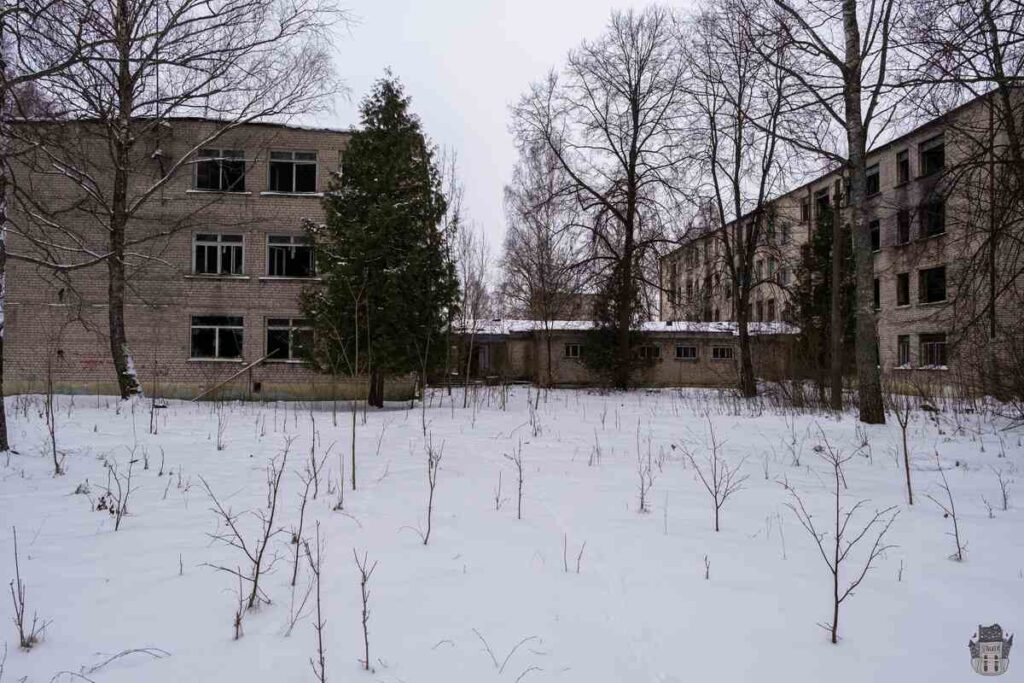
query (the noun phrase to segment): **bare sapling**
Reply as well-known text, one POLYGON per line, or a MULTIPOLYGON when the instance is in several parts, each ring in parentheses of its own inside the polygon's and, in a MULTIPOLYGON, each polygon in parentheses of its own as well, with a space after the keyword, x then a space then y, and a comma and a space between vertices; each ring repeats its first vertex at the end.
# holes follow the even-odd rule
POLYGON ((502 475, 501 469, 499 471, 498 482, 495 491, 494 499, 495 505, 495 510, 500 511, 501 506, 504 501, 501 495, 502 475))
POLYGON ((517 477, 517 519, 522 520, 522 500, 524 476, 522 453, 522 444, 521 440, 513 450, 512 454, 504 454, 505 458, 512 462, 516 469, 517 477))
POLYGON ((1008 511, 1010 495, 1009 494, 1009 488, 1013 483, 1013 479, 1008 479, 1005 471, 992 466, 992 470, 996 476, 1000 490, 1001 508, 1004 512, 1008 511))
POLYGON ((437 480, 437 475, 442 457, 443 449, 443 445, 439 448, 435 448, 431 437, 429 436, 426 444, 427 454, 427 474, 429 491, 427 511, 426 532, 423 537, 423 544, 428 545, 432 527, 432 516, 434 497, 437 480))
POLYGON ((307 543, 306 553, 313 577, 313 585, 315 589, 315 603, 316 619, 314 626, 317 642, 317 648, 316 657, 309 660, 317 683, 326 683, 326 664, 323 634, 326 623, 322 608, 321 589, 321 583, 323 544, 319 521, 316 523, 315 552, 309 548, 307 543))
POLYGON ((856 523, 855 516, 869 501, 861 499, 849 507, 844 506, 842 498, 845 489, 843 467, 851 458, 832 448, 826 439, 824 448, 818 453, 831 470, 833 500, 834 504, 831 517, 835 520, 832 529, 817 528, 802 498, 793 487, 787 487, 793 501, 787 504, 816 545, 831 577, 832 591, 832 622, 823 625, 830 633, 830 639, 833 644, 838 642, 840 607, 856 590, 879 557, 892 546, 885 543, 885 537, 899 513, 895 506, 876 511, 864 522, 856 523), (872 537, 874 541, 866 553, 854 554, 861 541, 872 537))
POLYGON ((262 603, 270 604, 270 599, 260 588, 260 579, 271 571, 277 559, 276 555, 270 555, 271 541, 283 530, 275 524, 281 483, 291 443, 289 439, 280 458, 275 458, 268 464, 266 472, 266 503, 264 509, 239 513, 234 513, 220 502, 205 479, 200 479, 213 505, 211 509, 218 517, 218 531, 209 535, 212 539, 240 551, 245 559, 245 568, 231 568, 219 565, 206 565, 238 577, 247 587, 246 610, 254 609, 262 603), (254 540, 248 540, 240 522, 245 514, 252 514, 259 522, 259 531, 254 540))
POLYGON ((644 514, 650 512, 649 498, 654 479, 652 463, 651 440, 648 436, 646 453, 643 451, 640 438, 640 426, 638 421, 636 437, 636 459, 638 480, 638 512, 644 514))
POLYGON ((708 555, 704 555, 703 561, 704 561, 704 580, 710 580, 710 565, 711 567, 710 561, 708 555))
POLYGON ((123 517, 127 515, 130 495, 132 491, 132 478, 134 465, 138 460, 133 453, 129 460, 127 470, 122 470, 115 459, 104 462, 108 473, 108 479, 105 492, 101 495, 95 509, 108 511, 115 520, 115 531, 119 530, 123 517))
POLYGON ((44 398, 44 410, 51 454, 54 470, 54 476, 60 476, 65 473, 64 462, 64 455, 58 451, 56 433, 57 429, 56 420, 56 409, 53 382, 53 365, 51 360, 47 365, 46 392, 44 398))
POLYGON ((735 466, 731 466, 724 457, 722 451, 722 446, 718 441, 712 424, 709 419, 709 454, 703 459, 703 463, 699 464, 693 453, 683 446, 683 451, 691 463, 699 479, 711 498, 713 510, 714 529, 717 533, 720 529, 720 518, 721 510, 728 499, 741 489, 748 476, 739 474, 745 459, 735 466))
POLYGON ((925 494, 933 503, 943 511, 944 517, 951 520, 953 531, 949 535, 954 538, 955 546, 955 551, 949 558, 959 561, 963 561, 966 548, 966 544, 960 535, 958 519, 954 498, 938 454, 936 453, 936 465, 940 475, 942 484, 938 487, 944 492, 943 501, 930 494, 925 494))
POLYGON ((368 587, 369 581, 377 565, 377 560, 369 566, 366 553, 360 558, 357 552, 353 548, 353 553, 356 565, 359 571, 360 575, 361 601, 362 605, 361 622, 363 634, 364 646, 364 656, 361 662, 363 666, 364 670, 370 671, 369 640, 368 627, 370 612, 368 607, 370 594, 368 587))
POLYGON ((12 527, 14 552, 15 579, 11 581, 10 586, 14 612, 14 622, 18 632, 19 646, 23 649, 28 650, 38 643, 49 621, 39 622, 38 615, 33 614, 31 622, 26 623, 26 587, 20 575, 20 565, 18 552, 16 528, 12 527))
POLYGON ((908 499, 908 504, 913 506, 913 497, 907 432, 915 401, 914 397, 905 393, 899 393, 895 387, 891 387, 888 392, 888 407, 896 419, 901 431, 903 461, 908 499))
POLYGON ((292 528, 291 542, 294 547, 293 570, 291 581, 291 585, 294 589, 297 580, 300 550, 303 545, 303 535, 304 515, 308 500, 310 487, 315 479, 315 475, 308 468, 300 478, 304 485, 300 503, 300 513, 297 527, 292 528))

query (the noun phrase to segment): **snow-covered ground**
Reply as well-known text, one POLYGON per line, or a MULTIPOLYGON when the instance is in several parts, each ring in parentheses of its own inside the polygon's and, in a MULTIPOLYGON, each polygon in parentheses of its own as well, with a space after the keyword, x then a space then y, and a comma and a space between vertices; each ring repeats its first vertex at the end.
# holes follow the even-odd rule
MULTIPOLYGON (((298 522, 303 477, 315 433, 315 457, 326 459, 315 501, 310 493, 302 536, 313 540, 317 521, 324 541, 321 590, 327 681, 775 681, 972 680, 967 642, 979 624, 999 623, 1010 632, 1024 628, 1024 455, 1020 433, 987 416, 915 413, 910 429, 915 505, 907 507, 897 424, 862 428, 851 416, 789 415, 743 407, 725 394, 669 391, 603 395, 565 390, 548 394, 531 414, 528 389, 515 388, 503 408, 499 393, 479 393, 476 409, 435 401, 425 412, 396 405, 359 419, 356 435, 357 491, 350 485, 350 415, 304 404, 171 404, 157 413, 158 434, 150 433, 148 404, 93 397, 59 398, 56 435, 67 473, 55 478, 41 398, 8 398, 11 440, 18 453, 0 457, 0 579, 14 580, 12 528, 16 526, 28 611, 49 622, 41 641, 28 653, 18 648, 10 598, 0 600, 0 642, 9 646, 2 682, 47 682, 63 671, 100 682, 315 681, 309 660, 317 654, 312 599, 288 636, 293 553, 288 531, 275 536, 267 553, 279 558, 260 583, 272 602, 244 614, 241 639, 233 639, 238 581, 214 566, 245 569, 243 553, 211 537, 223 531, 201 478, 234 514, 266 508, 267 465, 291 443, 274 526, 290 531, 298 522), (830 645, 821 624, 831 620, 831 582, 825 562, 789 507, 792 486, 824 528, 835 511, 820 449, 828 445, 852 456, 845 469, 844 505, 869 499, 850 527, 880 508, 898 506, 887 550, 841 610, 839 646, 830 645), (709 422, 728 462, 749 477, 723 507, 720 533, 713 532, 710 498, 683 452, 701 461, 709 452, 709 422), (110 512, 94 510, 108 484, 108 463, 124 472, 134 457, 128 512, 116 532, 110 512), (964 562, 952 561, 951 522, 925 494, 941 497, 935 453, 946 470, 967 548, 964 562), (369 581, 371 672, 363 672, 360 585, 353 550, 378 564, 369 581), (424 423, 434 448, 442 450, 429 545, 423 545, 428 494, 424 423), (520 445, 523 468, 522 520, 516 518, 516 468, 509 458, 520 445), (639 480, 650 452, 648 513, 639 512, 639 480), (1013 480, 1009 510, 1003 512, 995 468, 1013 480), (346 461, 344 510, 336 511, 340 455, 346 461)), ((247 542, 254 542, 260 519, 249 513, 238 518, 247 542)), ((300 600, 312 574, 302 558, 294 599, 300 600)), ((870 537, 854 549, 849 575, 870 546, 870 537)), ((1020 678, 1024 662, 1018 662, 1006 679, 1020 678)), ((57 681, 85 680, 66 672, 57 681)))

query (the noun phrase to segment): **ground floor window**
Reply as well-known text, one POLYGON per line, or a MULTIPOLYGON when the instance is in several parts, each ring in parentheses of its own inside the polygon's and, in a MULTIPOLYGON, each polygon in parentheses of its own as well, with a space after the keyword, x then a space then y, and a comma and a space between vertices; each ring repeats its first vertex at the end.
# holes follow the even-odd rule
POLYGON ((942 367, 947 366, 947 342, 945 333, 920 334, 919 351, 919 362, 921 367, 942 367))
POLYGON ((911 363, 910 354, 911 344, 909 335, 899 335, 897 338, 897 365, 901 367, 909 367, 911 363))
POLYGON ((577 359, 581 357, 581 345, 576 343, 567 343, 564 347, 564 357, 567 358, 577 359))
POLYGON ((712 359, 717 360, 730 360, 734 358, 734 351, 733 347, 725 346, 716 346, 712 348, 712 359))
POLYGON ((266 327, 266 355, 273 361, 303 360, 305 350, 309 349, 312 343, 313 330, 306 320, 291 318, 272 318, 267 320, 266 327))
POLYGON ((227 359, 241 359, 243 354, 243 318, 231 316, 191 316, 191 349, 190 354, 192 358, 227 359))
POLYGON ((697 346, 688 345, 677 345, 675 348, 675 355, 676 359, 685 360, 697 360, 698 356, 697 346))
POLYGON ((650 344, 638 347, 637 352, 640 359, 651 360, 660 359, 661 355, 661 347, 657 345, 648 345, 650 344))

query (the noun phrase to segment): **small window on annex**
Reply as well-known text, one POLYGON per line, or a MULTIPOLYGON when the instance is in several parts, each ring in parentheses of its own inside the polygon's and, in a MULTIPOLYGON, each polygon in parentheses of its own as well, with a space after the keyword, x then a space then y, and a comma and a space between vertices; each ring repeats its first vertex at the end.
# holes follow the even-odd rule
POLYGON ((712 349, 712 359, 717 360, 732 360, 734 357, 734 348, 730 346, 714 346, 712 349))
POLYGON ((571 359, 579 359, 581 356, 581 345, 576 343, 566 343, 564 346, 564 357, 571 359))
POLYGON ((698 350, 697 346, 689 345, 677 345, 675 348, 675 358, 681 360, 698 360, 698 350))

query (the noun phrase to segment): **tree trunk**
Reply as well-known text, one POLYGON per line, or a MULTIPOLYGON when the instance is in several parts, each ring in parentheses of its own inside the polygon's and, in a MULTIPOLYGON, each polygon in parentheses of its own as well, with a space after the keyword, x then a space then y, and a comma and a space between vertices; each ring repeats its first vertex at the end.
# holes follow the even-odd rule
POLYGON ((383 408, 384 394, 384 379, 381 371, 375 368, 371 371, 370 375, 369 388, 367 400, 368 405, 378 408, 383 408))
POLYGON ((830 406, 832 410, 839 411, 843 410, 843 398, 842 393, 844 356, 843 352, 844 324, 844 314, 842 302, 842 286, 844 270, 844 238, 838 206, 833 211, 832 225, 830 307, 830 406))
POLYGON ((737 321, 739 337, 740 367, 739 379, 741 396, 748 398, 756 397, 757 393, 756 381, 753 368, 748 322, 749 304, 749 290, 738 296, 737 315, 737 321))
MULTIPOLYGON (((908 504, 912 506, 913 504, 913 499, 910 468, 909 461, 909 456, 907 440, 907 427, 901 424, 902 439, 904 456, 904 461, 906 481, 908 496, 908 504)), ((909 413, 909 405, 907 409, 909 413)), ((906 419, 909 420, 909 415, 906 419)))
POLYGON ((5 397, 3 385, 4 375, 3 353, 4 349, 6 290, 6 255, 7 181, 5 160, 0 158, 0 452, 5 452, 9 450, 9 445, 6 418, 5 397))
POLYGON ((553 383, 553 376, 552 359, 553 361, 551 331, 549 326, 545 333, 545 339, 547 360, 546 379, 544 386, 547 388, 551 387, 553 383))
POLYGON ((632 243, 631 230, 627 227, 626 244, 623 260, 618 275, 618 280, 616 288, 616 343, 615 361, 613 365, 612 378, 613 387, 622 391, 630 387, 632 362, 630 339, 633 300, 631 288, 632 282, 632 243))
POLYGON ((860 421, 871 424, 885 424, 885 416, 877 354, 877 333, 873 300, 874 258, 871 248, 870 230, 864 211, 866 192, 866 136, 861 109, 861 84, 862 72, 860 36, 857 14, 857 0, 844 0, 843 6, 846 58, 844 93, 848 147, 849 151, 851 224, 853 232, 856 281, 856 348, 855 353, 858 383, 858 403, 860 421))
POLYGON ((128 348, 125 327, 125 233, 128 220, 128 191, 131 148, 133 144, 130 122, 135 86, 130 72, 131 60, 130 49, 133 38, 129 33, 127 2, 119 0, 115 16, 118 57, 118 110, 117 130, 113 136, 114 170, 109 227, 109 253, 106 261, 108 269, 108 320, 110 347, 121 398, 125 399, 141 391, 132 357, 128 348))

